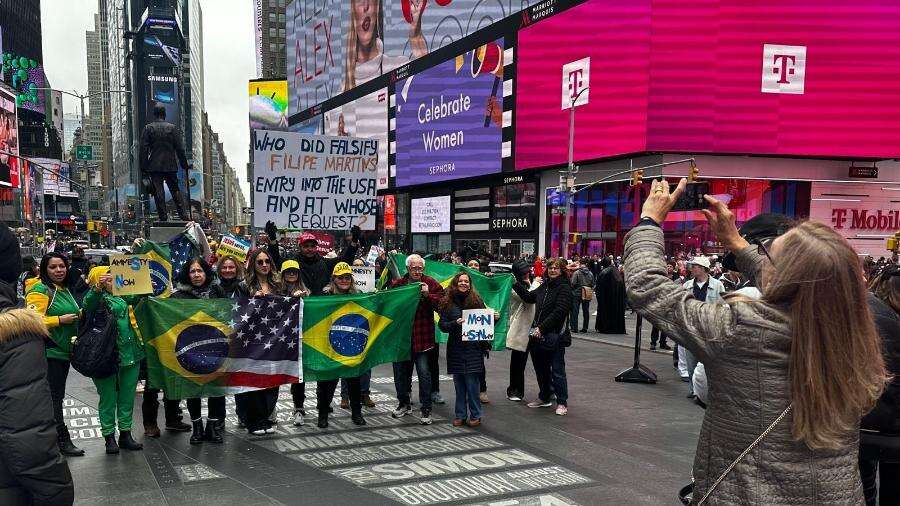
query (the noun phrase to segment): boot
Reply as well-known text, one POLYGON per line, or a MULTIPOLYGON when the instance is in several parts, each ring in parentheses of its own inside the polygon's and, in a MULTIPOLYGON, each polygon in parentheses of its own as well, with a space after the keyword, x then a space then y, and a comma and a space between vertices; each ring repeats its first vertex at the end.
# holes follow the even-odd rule
POLYGON ((328 427, 328 415, 326 411, 324 414, 321 412, 319 413, 317 426, 321 429, 324 429, 328 427))
POLYGON ((204 431, 202 419, 197 420, 192 422, 193 431, 190 437, 189 443, 193 445, 202 443, 204 439, 204 431))
POLYGON ((166 422, 166 430, 174 432, 186 432, 191 431, 191 426, 181 421, 180 417, 176 420, 166 422))
POLYGON ((354 424, 358 426, 363 426, 367 425, 367 423, 363 417, 361 413, 357 412, 352 415, 351 419, 354 424))
POLYGON ((118 454, 120 450, 116 442, 116 437, 114 433, 103 437, 105 441, 106 454, 118 454))
POLYGON ((222 443, 223 441, 222 435, 220 433, 218 427, 218 420, 212 419, 208 419, 206 425, 204 435, 204 440, 208 442, 215 443, 222 443))
POLYGON ((60 432, 58 434, 58 443, 61 454, 68 457, 75 457, 84 456, 84 451, 73 444, 67 427, 60 432))
POLYGON ((120 431, 118 442, 119 447, 126 450, 134 451, 138 451, 143 449, 143 445, 135 441, 133 438, 130 430, 125 431, 120 431))
POLYGON ((362 397, 362 404, 368 408, 373 408, 377 405, 372 400, 369 394, 363 394, 362 397))
POLYGON ((160 437, 160 430, 156 422, 151 424, 144 424, 144 433, 145 437, 158 438, 160 437))

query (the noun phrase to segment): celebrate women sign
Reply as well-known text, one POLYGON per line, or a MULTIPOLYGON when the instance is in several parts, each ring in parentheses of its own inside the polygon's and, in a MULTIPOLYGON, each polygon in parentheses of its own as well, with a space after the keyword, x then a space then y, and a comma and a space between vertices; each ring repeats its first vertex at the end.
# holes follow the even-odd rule
POLYGON ((377 206, 376 195, 376 182, 378 162, 378 141, 374 139, 363 139, 260 130, 256 130, 254 141, 254 226, 261 227, 271 220, 280 228, 298 228, 308 230, 346 230, 356 225, 365 230, 374 230, 377 206))

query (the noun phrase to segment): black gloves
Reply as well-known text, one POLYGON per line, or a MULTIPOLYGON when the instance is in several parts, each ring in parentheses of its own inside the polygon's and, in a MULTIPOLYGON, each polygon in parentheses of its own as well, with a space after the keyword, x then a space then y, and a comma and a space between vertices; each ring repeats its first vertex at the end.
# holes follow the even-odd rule
POLYGON ((361 230, 359 226, 358 225, 354 225, 351 229, 351 238, 353 243, 359 243, 361 236, 361 230))
POLYGON ((265 231, 271 241, 277 241, 277 234, 278 230, 273 221, 267 221, 265 227, 265 231))

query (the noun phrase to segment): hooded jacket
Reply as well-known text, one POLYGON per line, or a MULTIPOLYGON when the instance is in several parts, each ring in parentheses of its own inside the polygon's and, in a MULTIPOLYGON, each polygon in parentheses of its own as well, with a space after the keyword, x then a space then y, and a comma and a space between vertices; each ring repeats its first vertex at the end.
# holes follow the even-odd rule
POLYGON ((78 335, 78 321, 67 324, 61 324, 59 317, 66 314, 80 314, 80 307, 74 296, 67 288, 56 285, 52 290, 42 282, 37 282, 26 295, 26 307, 37 312, 41 315, 46 326, 49 330, 49 337, 45 340, 47 358, 69 360, 72 338, 78 335))
POLYGON ((50 390, 46 379, 47 371, 43 340, 49 337, 48 330, 40 315, 29 309, 15 309, 16 303, 15 288, 0 280, 0 457, 0 504, 13 506, 22 505, 69 505, 73 503, 74 495, 72 478, 67 464, 58 451, 56 424, 54 420, 50 390))

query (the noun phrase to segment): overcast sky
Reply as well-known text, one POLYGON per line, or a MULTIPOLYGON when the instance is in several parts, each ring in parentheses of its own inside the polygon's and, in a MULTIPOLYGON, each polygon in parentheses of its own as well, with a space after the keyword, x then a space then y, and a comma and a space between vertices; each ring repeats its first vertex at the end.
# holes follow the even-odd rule
MULTIPOLYGON (((230 165, 234 167, 249 203, 248 184, 245 180, 249 141, 247 81, 255 77, 255 53, 252 20, 252 2, 245 0, 200 0, 203 17, 204 65, 204 100, 210 123, 222 141, 230 165)), ((85 32, 94 29, 94 19, 98 6, 97 0, 41 0, 43 48, 45 69, 53 88, 81 93, 87 93, 86 51, 85 32)), ((78 114, 80 106, 78 100, 66 96, 64 112, 78 114)))

